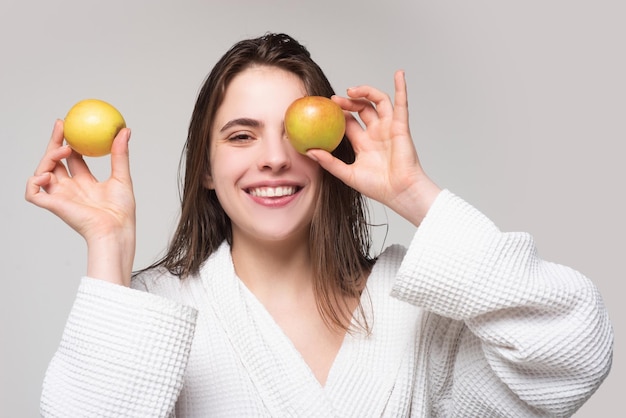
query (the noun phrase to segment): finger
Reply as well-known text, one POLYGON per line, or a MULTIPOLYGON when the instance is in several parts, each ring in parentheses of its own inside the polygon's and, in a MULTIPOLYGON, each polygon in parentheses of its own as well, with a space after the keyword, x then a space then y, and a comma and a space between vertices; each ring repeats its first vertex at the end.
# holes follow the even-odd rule
POLYGON ((52 176, 48 185, 53 185, 57 184, 59 179, 69 178, 69 175, 65 166, 61 161, 69 156, 71 152, 70 148, 64 145, 63 147, 49 151, 42 160, 34 175, 40 175, 48 173, 52 176))
POLYGON ((131 131, 127 128, 123 128, 118 134, 114 140, 111 151, 111 177, 116 178, 122 181, 130 182, 130 173, 129 152, 128 143, 130 139, 131 131))
POLYGON ((325 150, 319 149, 309 149, 306 153, 307 156, 320 164, 320 166, 345 183, 350 186, 351 171, 351 167, 325 150))
POLYGON ((40 204, 41 200, 40 195, 44 194, 46 193, 42 193, 41 189, 47 186, 50 183, 52 176, 50 172, 38 175, 34 175, 29 178, 26 185, 25 195, 25 199, 29 202, 34 204, 38 206, 43 206, 40 204))
POLYGON ((379 116, 377 111, 374 105, 371 101, 364 99, 354 99, 344 98, 337 96, 333 96, 333 100, 342 107, 345 111, 358 113, 361 120, 367 125, 369 125, 375 121, 378 120, 379 116))
POLYGON ((365 132, 365 128, 361 124, 353 115, 346 116, 345 134, 348 138, 354 150, 357 154, 361 148, 359 144, 360 142, 361 135, 365 132))
POLYGON ((63 129, 64 123, 62 119, 57 119, 54 124, 53 131, 50 138, 47 149, 48 150, 61 147, 63 144, 64 136, 63 129))
POLYGON ((392 117, 393 108, 390 97, 385 93, 373 87, 364 85, 366 86, 361 86, 349 88, 347 91, 348 96, 353 99, 365 99, 375 104, 377 112, 380 117, 392 117))
POLYGON ((69 172, 72 177, 86 177, 93 178, 92 174, 84 160, 83 156, 79 153, 73 150, 70 155, 66 159, 69 172))
POLYGON ((403 132, 393 132, 396 133, 400 133, 409 132, 409 125, 408 96, 405 75, 404 71, 398 70, 394 76, 395 93, 394 96, 394 104, 393 121, 397 124, 396 126, 403 132))
POLYGON ((49 141, 46 148, 46 153, 50 152, 56 149, 63 147, 64 134, 63 131, 63 120, 57 119, 54 124, 53 130, 49 141))
MULTIPOLYGON (((68 145, 63 146, 63 122, 60 120, 56 120, 53 131, 45 153, 35 171, 35 175, 42 174, 46 172, 51 172, 55 170, 62 159, 68 157, 71 151, 68 145)), ((57 174, 63 174, 62 172, 57 174)))
POLYGON ((50 188, 54 176, 50 173, 44 173, 44 174, 32 176, 27 183, 25 195, 25 199, 29 202, 35 205, 58 215, 63 209, 64 202, 52 194, 49 193, 45 190, 50 188))
POLYGON ((349 98, 338 96, 332 96, 331 99, 346 111, 353 112, 357 112, 361 111, 366 107, 374 109, 373 103, 365 99, 349 98))

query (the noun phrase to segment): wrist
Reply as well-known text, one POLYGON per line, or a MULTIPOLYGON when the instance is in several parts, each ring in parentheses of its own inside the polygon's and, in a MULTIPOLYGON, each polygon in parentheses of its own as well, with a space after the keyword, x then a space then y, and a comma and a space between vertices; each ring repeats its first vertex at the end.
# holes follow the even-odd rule
POLYGON ((110 236, 103 236, 90 239, 87 243, 88 253, 87 272, 86 276, 125 286, 130 286, 130 280, 132 273, 135 251, 135 235, 133 231, 128 233, 110 236))
POLYGON ((394 200, 392 208, 394 211, 417 227, 420 225, 442 189, 427 177, 422 180, 414 183, 397 196, 394 200))

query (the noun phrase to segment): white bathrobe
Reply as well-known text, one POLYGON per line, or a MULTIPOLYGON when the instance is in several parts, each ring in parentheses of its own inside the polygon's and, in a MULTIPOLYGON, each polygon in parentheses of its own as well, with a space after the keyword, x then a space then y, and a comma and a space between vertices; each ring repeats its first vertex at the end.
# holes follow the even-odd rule
POLYGON ((480 212, 448 191, 441 192, 407 249, 392 245, 379 256, 361 298, 373 333, 347 333, 325 383, 322 387, 294 346, 258 300, 235 275, 229 247, 225 242, 204 264, 199 275, 182 280, 156 268, 133 280, 132 290, 87 277, 82 280, 59 347, 50 364, 44 382, 41 404, 42 416, 77 417, 525 417, 568 416, 574 413, 604 380, 611 366, 613 334, 601 297, 591 281, 570 268, 538 259, 531 236, 525 233, 502 233, 480 212))

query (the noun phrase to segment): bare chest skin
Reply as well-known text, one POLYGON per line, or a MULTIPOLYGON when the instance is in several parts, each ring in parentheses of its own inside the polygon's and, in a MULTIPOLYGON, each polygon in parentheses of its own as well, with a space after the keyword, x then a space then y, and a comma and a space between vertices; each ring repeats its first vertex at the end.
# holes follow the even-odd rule
POLYGON ((283 302, 268 303, 264 305, 276 322, 294 345, 321 385, 325 385, 330 370, 345 337, 345 331, 329 328, 322 318, 317 308, 314 297, 310 295, 300 299, 283 302))
MULTIPOLYGON (((239 245, 233 248, 232 253, 237 275, 263 306, 283 332, 290 340, 322 387, 325 384, 334 361, 343 343, 346 331, 328 326, 319 312, 315 295, 307 245, 308 241, 306 237, 287 244, 287 250, 276 249, 263 253, 258 250, 267 247, 257 245, 246 247, 247 241, 239 240, 239 245)), ((359 302, 356 298, 353 303, 349 303, 348 307, 352 313, 359 302)))

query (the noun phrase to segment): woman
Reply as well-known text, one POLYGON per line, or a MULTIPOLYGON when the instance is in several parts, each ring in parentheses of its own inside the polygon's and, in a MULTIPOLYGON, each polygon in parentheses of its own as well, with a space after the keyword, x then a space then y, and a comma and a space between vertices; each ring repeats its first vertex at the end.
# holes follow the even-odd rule
POLYGON ((284 111, 295 99, 307 95, 333 96, 331 85, 304 47, 285 34, 271 34, 237 43, 218 62, 202 87, 192 116, 186 148, 186 169, 180 221, 165 258, 130 279, 135 247, 134 201, 128 161, 129 130, 121 130, 113 144, 111 178, 96 183, 81 157, 63 144, 63 123, 57 120, 47 152, 27 185, 26 199, 57 214, 87 240, 88 266, 60 344, 44 379, 41 407, 43 416, 419 416, 568 416, 579 408, 609 373, 612 353, 612 331, 598 291, 589 280, 571 269, 537 259, 531 237, 524 233, 504 234, 469 204, 433 183, 422 169, 409 131, 406 89, 403 72, 395 73, 395 100, 374 88, 362 85, 348 90, 348 97, 332 97, 347 113, 346 137, 332 155, 319 149, 300 155, 289 143, 283 127, 284 111), (371 258, 363 195, 382 202, 419 228, 408 250, 396 245, 371 258), (350 115, 357 112, 365 127, 350 115))

